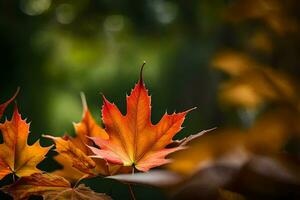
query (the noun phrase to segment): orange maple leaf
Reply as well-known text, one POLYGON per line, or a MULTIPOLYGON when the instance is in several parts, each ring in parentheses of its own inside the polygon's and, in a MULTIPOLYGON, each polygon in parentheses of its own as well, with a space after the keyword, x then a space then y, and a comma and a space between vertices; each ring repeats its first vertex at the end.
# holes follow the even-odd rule
POLYGON ((142 78, 142 67, 139 81, 135 86, 131 93, 127 98, 127 111, 126 115, 123 115, 116 106, 115 104, 111 103, 103 96, 102 118, 105 125, 105 129, 109 136, 109 139, 105 139, 100 137, 94 137, 90 138, 101 148, 89 147, 96 154, 92 157, 99 158, 103 158, 112 163, 121 164, 125 166, 132 166, 141 171, 147 171, 151 168, 165 164, 170 162, 170 160, 165 158, 170 153, 183 149, 184 145, 180 145, 170 148, 165 148, 168 144, 173 143, 172 137, 182 129, 181 127, 186 115, 190 110, 183 112, 171 114, 165 114, 157 125, 153 125, 151 121, 151 100, 142 78))
POLYGON ((4 143, 0 144, 0 180, 5 176, 11 173, 13 173, 20 177, 23 176, 28 176, 34 173, 40 172, 40 170, 36 168, 36 165, 42 161, 44 157, 51 147, 41 147, 38 141, 30 146, 27 144, 27 140, 29 132, 29 124, 27 124, 25 120, 22 120, 21 116, 18 111, 17 106, 15 106, 14 112, 11 121, 6 120, 5 122, 0 124, 0 129, 2 133, 4 143))
POLYGON ((73 142, 67 136, 63 137, 55 137, 48 135, 44 136, 45 137, 51 139, 55 142, 56 150, 59 154, 59 156, 63 156, 65 158, 60 161, 64 162, 60 164, 65 165, 65 163, 71 163, 73 167, 81 171, 82 173, 87 174, 93 175, 94 174, 93 170, 96 166, 95 162, 86 154, 79 148, 73 144, 73 142))
POLYGON ((75 133, 76 131, 76 137, 71 141, 86 154, 90 153, 90 149, 86 146, 88 145, 92 145, 92 141, 87 137, 100 137, 104 139, 108 139, 109 137, 108 135, 102 127, 97 124, 97 123, 91 114, 88 108, 86 101, 86 99, 83 93, 81 93, 81 97, 83 106, 83 116, 81 122, 77 123, 74 123, 75 133))
POLYGON ((65 157, 60 154, 59 154, 53 158, 53 159, 61 165, 62 165, 62 169, 55 170, 55 171, 50 174, 57 175, 63 177, 72 183, 76 183, 77 182, 86 176, 88 175, 86 173, 81 171, 73 166, 73 161, 68 158, 65 157))
POLYGON ((72 182, 76 181, 84 176, 107 175, 111 175, 117 172, 128 172, 128 170, 122 169, 122 166, 115 166, 108 164, 106 160, 100 159, 93 159, 88 156, 93 155, 92 151, 89 149, 87 145, 93 145, 93 142, 87 137, 100 137, 104 139, 108 139, 108 135, 102 127, 97 124, 95 120, 92 116, 88 108, 84 95, 82 93, 83 111, 83 116, 81 122, 74 124, 76 135, 75 139, 66 135, 63 137, 55 137, 48 135, 43 136, 52 139, 55 143, 56 147, 56 151, 60 154, 54 158, 54 159, 63 166, 63 169, 55 171, 55 173, 65 177, 72 182))

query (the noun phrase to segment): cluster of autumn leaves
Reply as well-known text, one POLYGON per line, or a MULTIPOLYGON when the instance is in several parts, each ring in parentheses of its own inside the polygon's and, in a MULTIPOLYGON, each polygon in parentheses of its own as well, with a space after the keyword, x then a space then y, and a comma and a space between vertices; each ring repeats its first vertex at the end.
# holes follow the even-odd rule
MULTIPOLYGON (((80 180, 97 176, 108 176, 116 174, 131 173, 137 171, 146 172, 152 168, 171 162, 165 157, 171 153, 185 148, 187 142, 203 133, 177 141, 172 140, 175 134, 179 132, 186 115, 189 111, 164 115, 160 121, 154 126, 151 122, 151 99, 145 86, 141 74, 141 78, 127 98, 127 112, 124 116, 115 105, 111 103, 103 96, 102 117, 105 129, 100 126, 96 122, 89 111, 83 95, 83 103, 84 111, 82 121, 78 123, 74 124, 76 135, 74 138, 70 136, 56 137, 49 135, 42 136, 54 141, 55 151, 59 154, 53 158, 64 167, 62 169, 49 173, 44 172, 36 167, 45 157, 52 147, 41 147, 38 140, 31 146, 27 144, 27 139, 29 135, 29 124, 21 117, 16 104, 11 121, 7 120, 0 125, 0 129, 3 136, 3 142, 0 146, 0 180, 12 173, 15 180, 13 184, 1 188, 2 191, 10 195, 15 199, 27 199, 32 195, 39 195, 46 199, 68 199, 72 196, 73 199, 110 199, 108 195, 96 193, 82 184, 79 185, 80 180)), ((17 93, 9 100, 0 106, 1 118, 5 109, 16 97, 17 93)))

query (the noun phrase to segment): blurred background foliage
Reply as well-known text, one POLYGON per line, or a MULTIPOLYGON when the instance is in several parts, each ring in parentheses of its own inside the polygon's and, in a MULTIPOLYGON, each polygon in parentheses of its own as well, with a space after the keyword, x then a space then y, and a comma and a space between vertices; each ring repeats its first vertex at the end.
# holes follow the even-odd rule
POLYGON ((34 133, 44 131, 59 135, 72 128, 70 122, 79 120, 81 116, 81 106, 79 92, 83 91, 86 95, 92 111, 99 119, 100 97, 100 92, 123 108, 125 96, 138 80, 138 75, 141 64, 146 61, 145 79, 153 98, 154 111, 153 116, 155 122, 167 110, 172 113, 175 109, 179 111, 196 106, 200 109, 193 113, 193 125, 188 126, 190 132, 195 132, 202 126, 212 126, 218 117, 215 113, 216 108, 215 97, 218 75, 209 68, 210 59, 221 42, 222 33, 221 14, 220 10, 227 5, 226 1, 217 1, 203 2, 193 1, 189 3, 183 2, 154 0, 140 1, 101 1, 81 0, 75 1, 24 0, 20 1, 3 1, 1 7, 1 50, 3 74, 6 74, 1 79, 1 93, 7 97, 14 91, 17 86, 21 86, 21 93, 19 97, 19 103, 23 112, 35 123, 33 127, 34 133))
MULTIPOLYGON (((180 138, 215 126, 219 127, 217 131, 208 134, 191 144, 191 148, 175 155, 175 162, 166 168, 188 176, 206 170, 223 160, 234 163, 244 170, 233 182, 239 180, 242 184, 238 185, 215 184, 217 188, 225 188, 253 199, 263 199, 269 197, 274 199, 297 198, 300 180, 297 172, 300 155, 300 125, 299 76, 300 39, 299 32, 300 20, 299 9, 300 3, 296 0, 205 0, 183 1, 145 0, 135 1, 79 0, 75 1, 59 0, 22 0, 18 1, 0 1, 1 68, 0 91, 2 100, 8 99, 19 85, 21 89, 18 99, 21 113, 31 121, 31 133, 36 136, 33 140, 43 134, 61 135, 67 132, 73 134, 72 122, 77 122, 81 119, 82 108, 79 94, 82 90, 86 95, 89 107, 96 118, 100 121, 101 93, 114 102, 125 112, 125 97, 137 81, 140 67, 145 59, 147 63, 144 73, 145 81, 152 95, 152 122, 157 122, 164 112, 181 111, 195 106, 199 108, 191 113, 185 123, 186 128, 179 134, 180 138), (289 166, 282 171, 297 179, 291 182, 281 177, 275 177, 277 186, 270 184, 267 193, 250 185, 263 184, 260 178, 255 179, 247 186, 249 171, 260 177, 266 177, 253 170, 253 161, 259 169, 266 167, 258 155, 278 163, 284 163, 289 166), (292 190, 278 191, 277 187, 293 184, 292 190)), ((194 195, 192 184, 186 184, 174 198, 186 199, 185 190, 194 195)), ((155 190, 150 190, 150 199, 161 195, 155 190)), ((212 180, 195 176, 198 184, 205 180, 212 180)), ((143 199, 143 194, 138 192, 140 188, 136 188, 138 199, 143 199)), ((127 195, 127 189, 121 188, 118 193, 127 195)), ((202 191, 200 197, 207 199, 206 193, 202 191)), ((194 179, 187 183, 195 183, 194 179)))

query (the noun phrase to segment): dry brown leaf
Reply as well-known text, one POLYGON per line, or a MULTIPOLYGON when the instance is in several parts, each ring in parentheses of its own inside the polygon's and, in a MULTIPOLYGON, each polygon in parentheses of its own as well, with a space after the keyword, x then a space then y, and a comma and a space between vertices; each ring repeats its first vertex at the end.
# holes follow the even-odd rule
POLYGON ((64 200, 68 199, 79 200, 108 200, 112 198, 104 194, 97 193, 82 184, 77 187, 73 188, 69 182, 62 177, 48 174, 35 173, 30 176, 23 177, 21 178, 13 184, 5 187, 1 189, 1 190, 10 195, 16 200, 27 200, 31 195, 39 196, 43 196, 43 200, 64 200))

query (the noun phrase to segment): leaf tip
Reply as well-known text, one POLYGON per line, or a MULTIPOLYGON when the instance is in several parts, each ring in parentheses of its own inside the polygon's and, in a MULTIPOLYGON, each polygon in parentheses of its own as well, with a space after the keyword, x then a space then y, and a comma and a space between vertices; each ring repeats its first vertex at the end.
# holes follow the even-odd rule
POLYGON ((144 67, 146 63, 146 61, 144 61, 141 67, 140 73, 140 77, 139 84, 142 85, 143 85, 143 73, 144 67))
POLYGON ((86 98, 84 92, 80 92, 80 95, 81 99, 84 112, 88 110, 88 108, 86 98))
POLYGON ((185 112, 190 112, 197 109, 197 107, 194 107, 189 109, 185 112))
POLYGON ((53 140, 55 140, 55 137, 51 136, 52 135, 42 134, 41 137, 53 140))
POLYGON ((103 105, 106 106, 109 102, 106 98, 104 94, 102 93, 100 93, 103 101, 103 105))
POLYGON ((21 119, 21 114, 19 113, 19 109, 16 101, 14 104, 14 106, 13 119, 17 120, 21 120, 22 118, 21 119))

